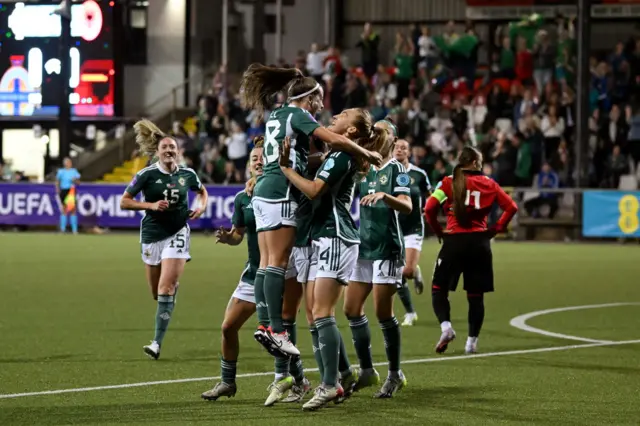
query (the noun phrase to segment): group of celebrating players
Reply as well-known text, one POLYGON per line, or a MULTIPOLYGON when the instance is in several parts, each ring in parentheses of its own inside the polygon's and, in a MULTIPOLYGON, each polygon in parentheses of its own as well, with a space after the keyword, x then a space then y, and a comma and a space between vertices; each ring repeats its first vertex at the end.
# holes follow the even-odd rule
MULTIPOLYGON (((409 143, 398 139, 395 126, 389 119, 374 123, 370 114, 363 109, 348 109, 335 116, 330 127, 321 127, 314 118, 323 106, 323 86, 295 69, 281 69, 254 64, 244 73, 241 90, 244 106, 262 111, 270 107, 276 93, 285 93, 288 101, 269 115, 264 138, 259 138, 250 154, 251 181, 235 198, 232 230, 219 229, 217 242, 237 246, 247 237, 248 261, 227 307, 222 328, 221 381, 201 396, 208 401, 236 395, 236 368, 239 351, 238 331, 256 311, 259 323, 253 337, 275 358, 275 381, 269 386, 266 407, 280 402, 301 402, 311 390, 297 346, 296 318, 303 297, 321 382, 302 409, 314 411, 333 401, 339 404, 358 391, 381 383, 371 357, 371 334, 363 306, 371 292, 376 316, 383 333, 388 363, 388 376, 373 397, 389 398, 407 384, 401 368, 401 327, 393 312, 393 300, 398 291, 407 310, 403 324, 410 325, 418 319, 411 305, 407 280, 412 279, 419 294, 424 287, 418 263, 424 235, 424 216, 443 245, 436 261, 432 283, 433 308, 443 331, 435 349, 442 354, 456 335, 451 324, 448 291, 454 291, 462 273, 469 304, 469 334, 464 351, 475 354, 484 315, 484 293, 493 291, 493 274, 490 241, 496 233, 504 231, 518 207, 493 180, 481 174, 482 156, 474 147, 464 147, 452 177, 446 177, 428 197, 423 215, 423 201, 431 190, 426 173, 409 163, 409 143), (342 296, 359 366, 351 366, 336 321, 335 307, 342 296), (487 228, 486 217, 495 201, 504 211, 495 226, 487 228), (353 198, 360 195, 360 224, 357 228, 350 213, 353 198), (441 205, 447 216, 446 231, 436 221, 441 205)), ((200 216, 207 200, 207 192, 192 169, 177 166, 177 142, 145 119, 134 126, 141 151, 159 160, 138 173, 126 190, 121 202, 121 208, 146 211, 141 226, 142 255, 151 291, 157 302, 155 337, 143 350, 157 360, 175 303, 179 278, 189 257, 189 220, 200 216), (198 192, 194 210, 189 209, 188 190, 198 192), (134 199, 142 191, 144 202, 134 199)))

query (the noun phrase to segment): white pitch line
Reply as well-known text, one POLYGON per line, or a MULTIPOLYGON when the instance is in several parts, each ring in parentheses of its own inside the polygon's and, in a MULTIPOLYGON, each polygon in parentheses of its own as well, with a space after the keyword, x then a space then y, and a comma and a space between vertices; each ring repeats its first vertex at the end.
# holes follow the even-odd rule
MULTIPOLYGON (((447 356, 427 358, 407 360, 403 360, 401 364, 414 364, 463 360, 492 357, 497 356, 506 356, 561 351, 585 348, 612 346, 640 343, 640 339, 632 340, 612 342, 598 342, 574 345, 547 347, 541 348, 493 352, 470 355, 465 355, 447 356)), ((6 399, 26 397, 88 392, 105 390, 120 389, 159 385, 219 380, 221 376, 209 377, 191 378, 146 382, 90 387, 33 392, 9 394, 0 395, 0 399, 6 399)), ((274 375, 273 371, 263 372, 240 374, 236 378, 241 378, 267 376, 274 375)), ((382 366, 387 365, 387 362, 377 362, 373 366, 382 366)), ((317 368, 304 369, 307 372, 318 372, 317 368)))
POLYGON ((530 319, 536 317, 553 313, 563 312, 576 310, 593 309, 613 307, 621 306, 640 305, 638 302, 622 302, 620 303, 613 303, 590 305, 577 306, 556 308, 536 311, 521 315, 514 318, 510 321, 510 325, 521 330, 529 332, 557 338, 593 343, 614 343, 613 341, 592 339, 553 332, 533 327, 525 323, 530 319))

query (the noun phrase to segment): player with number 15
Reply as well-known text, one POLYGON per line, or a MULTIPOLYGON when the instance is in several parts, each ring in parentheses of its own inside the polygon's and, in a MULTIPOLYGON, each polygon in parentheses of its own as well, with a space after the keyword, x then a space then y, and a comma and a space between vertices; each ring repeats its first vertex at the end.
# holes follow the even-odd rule
POLYGON ((134 125, 136 140, 141 152, 150 156, 155 156, 158 160, 148 167, 137 173, 121 198, 120 207, 125 210, 142 210, 146 212, 141 224, 142 259, 146 266, 146 276, 153 296, 157 303, 154 340, 150 344, 143 347, 145 354, 156 360, 160 354, 160 348, 173 311, 179 279, 190 256, 190 229, 187 223, 188 219, 196 219, 200 217, 207 205, 207 192, 193 169, 178 166, 178 146, 174 139, 166 135, 149 120, 141 120, 134 125), (188 199, 189 190, 198 193, 194 210, 189 210, 188 199), (141 191, 145 201, 138 201, 133 198, 141 191))

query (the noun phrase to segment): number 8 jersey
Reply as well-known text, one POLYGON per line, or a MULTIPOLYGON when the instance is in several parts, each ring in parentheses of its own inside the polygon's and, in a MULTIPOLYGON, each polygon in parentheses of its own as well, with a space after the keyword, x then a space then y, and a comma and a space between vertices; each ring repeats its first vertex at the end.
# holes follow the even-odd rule
POLYGON ((446 234, 452 234, 474 232, 482 232, 487 230, 487 217, 490 212, 495 200, 501 208, 514 203, 512 199, 508 196, 496 182, 487 176, 483 175, 480 171, 474 171, 464 170, 467 190, 465 200, 466 209, 469 221, 469 226, 463 227, 458 223, 453 210, 453 181, 452 176, 445 177, 437 186, 432 196, 440 202, 447 217, 446 234))
POLYGON ((263 175, 258 178, 253 195, 254 199, 270 202, 282 202, 292 200, 291 185, 281 171, 279 164, 279 151, 285 137, 289 136, 291 140, 290 160, 293 168, 301 172, 306 171, 307 158, 309 151, 311 134, 320 126, 308 111, 292 105, 285 105, 271 113, 265 127, 266 127, 263 156, 264 160, 263 175))
POLYGON ((138 172, 125 191, 135 197, 139 192, 143 193, 144 201, 152 203, 163 200, 169 201, 169 208, 161 212, 147 210, 141 222, 141 243, 148 244, 161 241, 172 236, 182 229, 187 223, 189 214, 188 195, 189 190, 198 191, 202 185, 196 173, 191 168, 180 167, 173 173, 169 173, 160 168, 157 162, 138 172))

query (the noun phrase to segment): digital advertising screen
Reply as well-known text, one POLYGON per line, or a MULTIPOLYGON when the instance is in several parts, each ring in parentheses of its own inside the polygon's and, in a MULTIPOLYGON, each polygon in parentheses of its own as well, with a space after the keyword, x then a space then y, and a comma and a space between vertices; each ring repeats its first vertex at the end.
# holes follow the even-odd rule
POLYGON ((60 51, 61 17, 53 13, 60 3, 4 3, 0 1, 0 116, 10 116, 56 117, 59 113, 59 100, 62 95, 62 84, 69 84, 71 112, 73 116, 114 116, 114 74, 113 1, 90 0, 73 4, 71 8, 71 42, 68 51, 71 66, 70 79, 65 83, 60 73, 60 51))

